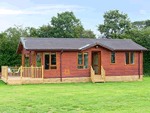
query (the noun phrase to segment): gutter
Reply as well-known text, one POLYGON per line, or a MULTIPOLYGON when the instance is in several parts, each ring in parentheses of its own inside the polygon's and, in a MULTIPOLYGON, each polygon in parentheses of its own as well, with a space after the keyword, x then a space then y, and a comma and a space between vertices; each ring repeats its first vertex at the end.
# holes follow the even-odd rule
POLYGON ((63 50, 62 48, 60 55, 60 80, 62 83, 62 56, 63 50))

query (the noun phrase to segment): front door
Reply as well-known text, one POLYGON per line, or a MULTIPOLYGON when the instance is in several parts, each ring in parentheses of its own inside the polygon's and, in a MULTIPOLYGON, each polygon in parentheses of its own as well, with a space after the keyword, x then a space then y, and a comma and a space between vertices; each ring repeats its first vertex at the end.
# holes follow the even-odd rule
POLYGON ((101 52, 92 52, 92 66, 95 72, 95 74, 96 74, 100 75, 101 73, 101 52))

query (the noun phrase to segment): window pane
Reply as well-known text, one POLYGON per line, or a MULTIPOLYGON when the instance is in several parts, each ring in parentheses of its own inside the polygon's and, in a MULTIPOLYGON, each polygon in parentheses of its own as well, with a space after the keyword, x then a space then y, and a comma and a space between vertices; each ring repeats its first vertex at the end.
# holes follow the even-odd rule
POLYGON ((94 65, 98 65, 98 55, 96 53, 94 56, 94 65))
POLYGON ((84 69, 87 69, 88 67, 88 53, 84 53, 84 69))
POLYGON ((134 64, 135 55, 132 51, 131 54, 131 64, 134 64))
POLYGON ((37 53, 36 58, 36 66, 39 67, 41 66, 41 53, 37 53))
POLYGON ((45 69, 49 69, 49 53, 45 53, 45 69))
POLYGON ((129 64, 129 52, 125 53, 125 58, 126 64, 129 64))
POLYGON ((56 53, 51 53, 51 65, 56 65, 56 53))
POLYGON ((29 55, 27 54, 25 54, 25 67, 29 67, 29 55))
POLYGON ((78 65, 82 65, 83 64, 82 60, 83 58, 82 53, 78 53, 78 65))
POLYGON ((94 66, 94 70, 97 75, 98 72, 98 66, 94 66))
POLYGON ((111 63, 115 63, 115 53, 111 53, 111 63))
POLYGON ((78 69, 83 69, 83 66, 78 66, 78 69))

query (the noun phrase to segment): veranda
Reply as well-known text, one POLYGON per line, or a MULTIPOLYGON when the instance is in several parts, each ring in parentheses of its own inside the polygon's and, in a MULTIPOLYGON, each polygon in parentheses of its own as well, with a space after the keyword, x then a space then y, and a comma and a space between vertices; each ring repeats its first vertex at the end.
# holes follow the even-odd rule
POLYGON ((13 67, 3 66, 1 67, 2 71, 2 76, 1 78, 5 83, 15 85, 23 84, 34 83, 43 83, 43 66, 41 67, 32 67, 34 66, 28 67, 22 67, 24 66, 17 67, 13 67))

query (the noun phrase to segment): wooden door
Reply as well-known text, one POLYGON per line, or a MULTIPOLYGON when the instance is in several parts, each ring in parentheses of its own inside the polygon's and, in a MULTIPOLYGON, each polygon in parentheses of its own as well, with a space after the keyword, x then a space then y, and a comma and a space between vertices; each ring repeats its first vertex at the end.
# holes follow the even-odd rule
POLYGON ((95 74, 96 74, 100 75, 101 73, 101 52, 92 52, 92 66, 95 72, 95 74))

